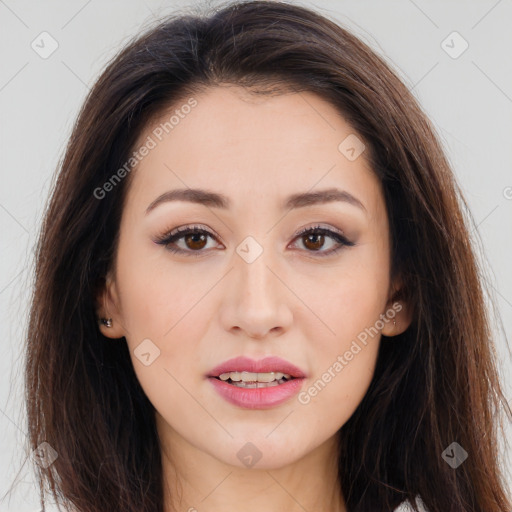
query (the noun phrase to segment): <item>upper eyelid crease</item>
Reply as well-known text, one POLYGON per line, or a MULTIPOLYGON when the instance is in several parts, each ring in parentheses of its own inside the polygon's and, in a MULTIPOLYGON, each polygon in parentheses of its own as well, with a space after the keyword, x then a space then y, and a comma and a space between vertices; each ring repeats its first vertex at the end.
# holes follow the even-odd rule
MULTIPOLYGON (((165 192, 152 201, 146 209, 145 213, 146 215, 162 203, 173 201, 185 201, 203 205, 212 208, 229 209, 231 206, 231 200, 225 195, 208 191, 203 189, 188 189, 177 189, 165 192)), ((281 206, 283 210, 287 210, 334 202, 343 202, 355 206, 367 213, 367 210, 363 203, 349 192, 335 188, 330 188, 324 190, 294 194, 288 197, 281 206)))

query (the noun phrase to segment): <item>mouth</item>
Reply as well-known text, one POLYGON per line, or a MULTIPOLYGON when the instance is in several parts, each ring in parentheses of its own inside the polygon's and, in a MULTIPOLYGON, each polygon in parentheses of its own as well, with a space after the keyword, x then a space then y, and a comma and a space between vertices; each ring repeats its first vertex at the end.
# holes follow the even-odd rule
POLYGON ((295 379, 302 379, 306 377, 305 373, 299 368, 290 362, 278 357, 270 356, 258 361, 242 356, 227 360, 210 371, 207 377, 216 379, 233 386, 243 388, 262 388, 279 386, 295 379))
POLYGON ((232 405, 249 410, 273 408, 285 403, 300 391, 307 376, 302 370, 290 362, 278 357, 270 356, 258 361, 242 356, 228 360, 212 369, 206 376, 213 386, 216 392, 225 400, 232 405))
POLYGON ((265 388, 278 386, 296 378, 298 378, 282 372, 269 372, 257 373, 245 371, 240 372, 226 372, 216 376, 210 377, 217 379, 234 386, 242 388, 265 388))

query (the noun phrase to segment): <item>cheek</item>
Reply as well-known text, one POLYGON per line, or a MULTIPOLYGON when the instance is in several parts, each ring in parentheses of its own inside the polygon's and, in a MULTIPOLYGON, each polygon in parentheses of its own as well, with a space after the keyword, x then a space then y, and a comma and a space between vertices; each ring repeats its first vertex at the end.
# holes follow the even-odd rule
POLYGON ((387 258, 381 258, 381 253, 369 246, 343 261, 343 265, 334 268, 321 279, 316 275, 316 285, 307 296, 307 304, 320 320, 305 322, 308 339, 312 341, 308 346, 308 359, 314 363, 311 380, 298 400, 305 408, 304 412, 312 422, 321 421, 315 418, 325 417, 325 411, 330 411, 330 425, 343 425, 353 413, 363 398, 373 377, 380 341, 380 315, 385 312, 389 283, 387 258))
MULTIPOLYGON (((201 351, 197 349, 199 341, 204 338, 207 324, 207 297, 202 298, 212 286, 205 280, 191 278, 187 272, 163 273, 155 266, 139 266, 132 264, 119 268, 119 275, 124 271, 123 292, 124 296, 122 313, 125 320, 128 333, 126 338, 134 370, 138 380, 146 395, 158 411, 172 418, 174 414, 183 414, 196 405, 187 391, 191 386, 191 368, 201 368, 201 351)), ((194 411, 195 415, 205 414, 199 409, 194 411)))
POLYGON ((153 404, 173 408, 179 407, 181 402, 190 406, 190 397, 184 392, 183 387, 190 378, 190 368, 202 368, 197 344, 205 335, 205 327, 208 323, 208 291, 212 286, 212 280, 201 278, 199 273, 195 276, 188 268, 170 272, 167 258, 152 259, 142 252, 138 253, 127 243, 120 246, 117 271, 123 323, 127 332, 126 338, 134 370, 145 393, 153 404))
POLYGON ((190 320, 194 315, 194 309, 212 285, 211 280, 202 276, 204 272, 187 264, 170 266, 171 256, 166 254, 163 248, 155 248, 150 240, 146 240, 141 236, 139 242, 134 235, 121 241, 118 255, 117 276, 119 284, 122 307, 122 315, 126 323, 126 328, 134 340, 146 337, 165 340, 175 336, 184 325, 190 324, 190 320))
POLYGON ((311 377, 304 390, 298 397, 298 401, 304 408, 303 412, 310 422, 321 428, 321 422, 335 430, 343 425, 355 411, 366 393, 373 377, 380 343, 380 331, 376 326, 385 303, 386 295, 376 292, 375 285, 363 286, 363 282, 350 279, 340 282, 339 291, 324 293, 322 301, 317 301, 321 318, 329 328, 314 321, 315 328, 309 330, 308 359, 312 362, 311 377))
POLYGON ((365 396, 373 377, 379 342, 376 336, 371 345, 365 346, 359 343, 352 345, 352 350, 337 355, 312 378, 308 384, 298 396, 298 407, 306 424, 312 425, 313 430, 326 431, 332 435, 349 420, 365 396), (351 359, 346 358, 349 352, 351 359))
POLYGON ((356 339, 358 335, 374 325, 384 311, 387 302, 389 285, 389 264, 384 251, 378 251, 376 246, 368 244, 348 253, 336 266, 302 273, 305 275, 302 289, 308 291, 303 295, 304 301, 318 320, 307 324, 314 328, 314 332, 310 332, 308 338, 315 341, 314 347, 318 354, 326 354, 330 357, 335 353, 349 349, 352 340, 356 339))

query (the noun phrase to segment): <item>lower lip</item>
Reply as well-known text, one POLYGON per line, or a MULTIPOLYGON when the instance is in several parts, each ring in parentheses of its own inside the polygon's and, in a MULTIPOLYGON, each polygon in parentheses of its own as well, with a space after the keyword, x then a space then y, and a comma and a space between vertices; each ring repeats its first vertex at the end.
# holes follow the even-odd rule
POLYGON ((248 409, 264 409, 273 407, 281 404, 297 394, 302 386, 304 378, 295 378, 277 386, 262 388, 243 388, 232 385, 216 378, 211 377, 207 379, 213 384, 215 389, 225 400, 234 405, 248 409))

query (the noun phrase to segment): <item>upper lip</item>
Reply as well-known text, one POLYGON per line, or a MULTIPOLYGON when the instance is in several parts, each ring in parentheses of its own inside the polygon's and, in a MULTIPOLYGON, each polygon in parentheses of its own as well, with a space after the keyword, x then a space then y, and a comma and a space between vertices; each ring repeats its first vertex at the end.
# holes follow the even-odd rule
POLYGON ((305 374, 301 369, 289 362, 281 358, 273 356, 262 359, 258 361, 242 356, 225 361, 216 367, 209 372, 208 377, 217 377, 224 373, 245 371, 255 373, 280 372, 287 374, 295 378, 304 378, 305 374))

